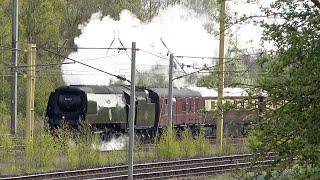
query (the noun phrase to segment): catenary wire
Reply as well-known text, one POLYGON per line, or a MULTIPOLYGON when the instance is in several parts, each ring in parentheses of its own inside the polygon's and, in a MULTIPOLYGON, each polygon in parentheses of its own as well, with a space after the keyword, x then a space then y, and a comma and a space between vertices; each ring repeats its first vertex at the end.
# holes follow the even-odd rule
POLYGON ((121 76, 110 73, 97 68, 81 62, 81 61, 76 60, 65 56, 50 50, 45 48, 39 48, 38 46, 38 49, 43 50, 50 53, 55 55, 58 56, 62 57, 66 59, 68 59, 72 61, 88 67, 104 73, 117 78, 124 81, 131 82, 125 78, 121 76))

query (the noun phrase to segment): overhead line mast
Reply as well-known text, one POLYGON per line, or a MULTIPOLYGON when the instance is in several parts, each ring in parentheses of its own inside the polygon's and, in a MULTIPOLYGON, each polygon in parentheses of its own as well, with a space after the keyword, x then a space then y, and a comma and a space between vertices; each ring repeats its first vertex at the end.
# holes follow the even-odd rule
POLYGON ((17 133, 17 101, 18 81, 18 71, 16 67, 18 62, 18 0, 12 0, 13 4, 12 23, 12 50, 13 48, 12 55, 12 62, 15 67, 16 68, 12 68, 12 75, 11 96, 11 134, 14 135, 17 133))
POLYGON ((219 114, 217 122, 217 145, 220 151, 222 151, 223 147, 223 131, 224 117, 223 102, 224 76, 224 62, 225 56, 224 52, 225 48, 225 31, 226 11, 226 2, 225 0, 221 0, 220 19, 220 32, 219 51, 219 69, 220 73, 218 73, 219 84, 218 87, 218 104, 219 114))

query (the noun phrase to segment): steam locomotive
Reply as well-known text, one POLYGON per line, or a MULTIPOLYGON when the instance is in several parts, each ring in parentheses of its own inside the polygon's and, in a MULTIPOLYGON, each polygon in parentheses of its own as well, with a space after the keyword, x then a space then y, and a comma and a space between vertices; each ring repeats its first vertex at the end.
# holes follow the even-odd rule
MULTIPOLYGON (((130 89, 126 86, 104 86, 82 85, 73 85, 69 86, 63 86, 56 89, 50 95, 46 112, 46 116, 50 129, 57 129, 65 124, 76 130, 83 123, 89 124, 93 131, 101 133, 103 138, 107 139, 114 135, 120 134, 124 134, 128 132, 128 119, 130 103, 130 89)), ((216 90, 202 87, 186 87, 182 88, 173 88, 173 126, 178 133, 187 128, 189 128, 193 134, 197 134, 203 128, 208 136, 215 136, 216 130, 216 121, 218 116, 217 101, 218 94, 216 90)), ((161 135, 168 124, 168 116, 167 112, 168 104, 168 89, 164 88, 148 88, 136 87, 135 132, 136 135, 147 140, 152 140, 160 134, 161 135)), ((224 88, 225 105, 229 107, 224 113, 224 125, 229 136, 238 137, 244 136, 247 131, 248 125, 255 121, 259 118, 259 108, 263 98, 258 96, 254 96, 250 99, 246 99, 246 90, 239 88, 224 88), (251 108, 247 108, 249 104, 251 108)))

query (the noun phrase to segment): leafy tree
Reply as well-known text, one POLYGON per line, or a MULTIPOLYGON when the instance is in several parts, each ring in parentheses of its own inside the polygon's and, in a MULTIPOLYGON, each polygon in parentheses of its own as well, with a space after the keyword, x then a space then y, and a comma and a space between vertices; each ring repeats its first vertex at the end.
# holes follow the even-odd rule
POLYGON ((262 10, 266 16, 275 18, 275 21, 262 21, 262 25, 265 29, 264 34, 264 40, 273 42, 276 50, 268 55, 261 58, 260 62, 266 73, 258 82, 260 89, 269 95, 266 99, 267 107, 264 111, 264 117, 262 122, 256 126, 255 130, 252 135, 256 138, 251 145, 253 149, 259 152, 263 152, 272 151, 277 152, 277 162, 284 168, 290 167, 296 163, 300 164, 304 169, 307 175, 316 176, 319 178, 320 155, 319 151, 320 143, 320 123, 319 119, 320 115, 320 93, 319 89, 320 85, 320 43, 319 39, 320 35, 320 6, 316 5, 317 0, 308 1, 300 0, 277 0, 269 7, 262 10), (272 104, 278 107, 270 109, 268 105, 272 104))
POLYGON ((163 66, 159 65, 155 65, 154 67, 147 71, 139 72, 137 75, 137 83, 135 83, 139 86, 157 87, 168 87, 168 80, 164 75, 160 75, 157 73, 162 72, 164 71, 163 66))
POLYGON ((10 108, 9 97, 10 99, 10 87, 9 89, 7 88, 11 86, 10 85, 7 81, 12 78, 9 76, 10 70, 5 66, 9 63, 8 58, 10 61, 11 49, 10 50, 11 45, 9 44, 11 41, 11 18, 7 16, 6 15, 11 13, 11 9, 10 2, 12 2, 8 0, 4 0, 0 2, 0 56, 0 69, 1 73, 0 100, 0 106, 1 120, 3 120, 3 117, 9 112, 10 108))
MULTIPOLYGON (((39 0, 33 1, 19 1, 19 48, 20 48, 18 61, 19 65, 26 65, 27 54, 24 50, 26 49, 28 43, 35 43, 39 49, 37 49, 37 55, 36 64, 44 64, 60 62, 61 58, 48 53, 42 50, 44 48, 48 48, 51 46, 57 46, 63 43, 64 39, 61 33, 61 25, 64 20, 65 4, 64 0, 51 1, 47 0, 41 1, 39 0)), ((0 33, 1 39, 0 44, 2 48, 6 46, 6 49, 0 51, 0 67, 3 77, 1 81, 1 105, 0 109, 3 116, 7 117, 9 113, 11 95, 10 91, 11 83, 11 72, 7 65, 11 64, 11 26, 12 2, 8 0, 0 1, 0 22, 1 28, 0 33)), ((61 71, 57 71, 54 77, 47 73, 44 75, 38 73, 49 70, 40 66, 35 68, 37 69, 35 105, 36 115, 42 115, 46 106, 47 99, 50 92, 53 89, 58 85, 63 84, 62 80, 61 71)), ((18 113, 24 115, 25 113, 26 77, 27 69, 23 67, 18 67, 18 113)))
MULTIPOLYGON (((228 40, 229 45, 228 50, 226 54, 225 65, 225 87, 231 87, 239 85, 248 84, 252 84, 254 81, 252 76, 248 76, 247 70, 251 70, 256 68, 251 65, 246 65, 245 62, 244 64, 245 60, 244 50, 238 48, 237 45, 236 41, 232 39, 228 40), (250 83, 247 79, 251 79, 250 83)), ((213 61, 214 66, 209 68, 210 70, 209 74, 204 76, 200 77, 197 82, 197 86, 204 86, 214 88, 218 88, 218 74, 220 73, 218 63, 218 58, 213 61)), ((251 63, 255 63, 255 59, 253 59, 251 63)), ((202 69, 206 69, 205 67, 202 69)))

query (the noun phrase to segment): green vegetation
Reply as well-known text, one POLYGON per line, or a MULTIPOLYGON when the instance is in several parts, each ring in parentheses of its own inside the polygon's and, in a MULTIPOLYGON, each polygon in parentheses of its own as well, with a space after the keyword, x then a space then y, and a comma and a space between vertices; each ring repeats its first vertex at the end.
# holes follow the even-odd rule
MULTIPOLYGON (((0 171, 0 175, 9 174, 44 172, 61 169, 72 169, 79 168, 100 166, 105 160, 100 151, 94 148, 93 149, 93 144, 98 143, 96 136, 88 134, 84 135, 85 134, 72 136, 69 130, 60 130, 60 139, 53 136, 48 132, 40 131, 34 135, 33 139, 27 139, 23 142, 17 141, 13 141, 11 135, 7 134, 1 134, 0 141, 0 155, 1 153, 0 165, 4 167, 0 171)), ((4 130, 2 126, 0 130, 4 130)), ((8 131, 2 131, 8 133, 8 131)))
MULTIPOLYGON (((262 53, 258 50, 254 50, 258 53, 248 54, 247 49, 240 49, 238 46, 237 41, 234 37, 230 37, 227 42, 228 46, 228 49, 226 53, 226 58, 224 62, 225 65, 224 70, 225 68, 224 87, 246 87, 256 85, 256 80, 260 71, 260 67, 256 63, 257 56, 262 53)), ((212 61, 213 67, 204 67, 203 70, 209 70, 209 73, 203 76, 196 78, 196 85, 200 87, 218 88, 218 76, 220 72, 217 59, 212 61)))
POLYGON ((159 64, 157 65, 154 66, 154 67, 147 71, 139 72, 137 75, 137 83, 135 83, 139 86, 159 87, 164 87, 162 88, 168 87, 168 81, 165 76, 157 74, 153 74, 153 72, 162 72, 167 69, 165 68, 159 64))
POLYGON ((25 150, 24 151, 25 155, 23 163, 21 168, 23 173, 24 172, 32 172, 36 169, 41 172, 55 168, 57 166, 56 161, 56 157, 59 157, 61 152, 60 151, 59 144, 58 140, 49 134, 42 132, 35 135, 33 140, 30 139, 26 139, 24 145, 25 150))
POLYGON ((269 108, 269 106, 264 110, 261 122, 255 126, 254 130, 251 134, 249 140, 251 149, 255 152, 264 153, 270 151, 276 152, 277 154, 274 171, 266 172, 266 177, 273 177, 276 171, 280 177, 303 179, 308 178, 319 179, 320 161, 320 155, 319 151, 320 141, 319 121, 320 113, 320 93, 319 89, 320 85, 320 43, 319 39, 320 35, 320 4, 318 0, 307 1, 297 0, 275 0, 270 7, 262 9, 263 14, 274 20, 260 22, 264 30, 264 40, 274 44, 274 50, 261 57, 259 62, 265 73, 258 81, 258 89, 267 93, 266 104, 276 106, 276 108, 269 108), (301 169, 300 170, 290 174, 297 166, 301 169))
POLYGON ((4 165, 9 164, 14 164, 15 162, 14 158, 16 155, 14 151, 14 146, 15 144, 12 138, 11 137, 10 132, 8 129, 7 123, 6 122, 2 122, 1 124, 0 122, 0 133, 1 131, 0 138, 0 167, 2 164, 5 166, 0 168, 1 169, 0 174, 2 174, 1 170, 2 171, 5 173, 8 172, 10 172, 16 168, 13 166, 7 167, 4 165))
POLYGON ((173 137, 176 137, 175 132, 169 131, 165 131, 161 138, 159 142, 159 144, 156 149, 157 155, 160 159, 171 159, 176 158, 174 159, 179 159, 181 155, 180 146, 181 146, 177 139, 173 137))
MULTIPOLYGON (((128 160, 128 152, 123 150, 116 150, 105 153, 96 148, 101 144, 101 140, 85 128, 82 129, 81 133, 75 133, 63 127, 59 132, 59 138, 53 136, 48 132, 43 131, 35 134, 33 140, 26 140, 22 142, 18 141, 13 141, 10 135, 1 135, 0 140, 0 153, 1 157, 0 162, 0 166, 5 167, 0 169, 0 175, 16 174, 45 172, 61 170, 88 168, 112 165, 126 164, 128 160)), ((207 157, 215 154, 219 154, 211 145, 208 139, 200 132, 198 136, 193 137, 189 129, 182 132, 180 140, 172 137, 170 133, 165 132, 154 148, 148 149, 145 148, 146 145, 136 140, 134 150, 134 162, 137 163, 170 160, 185 159, 195 157, 207 157)), ((231 153, 237 153, 236 148, 226 141, 225 143, 226 151, 222 154, 231 153)))

